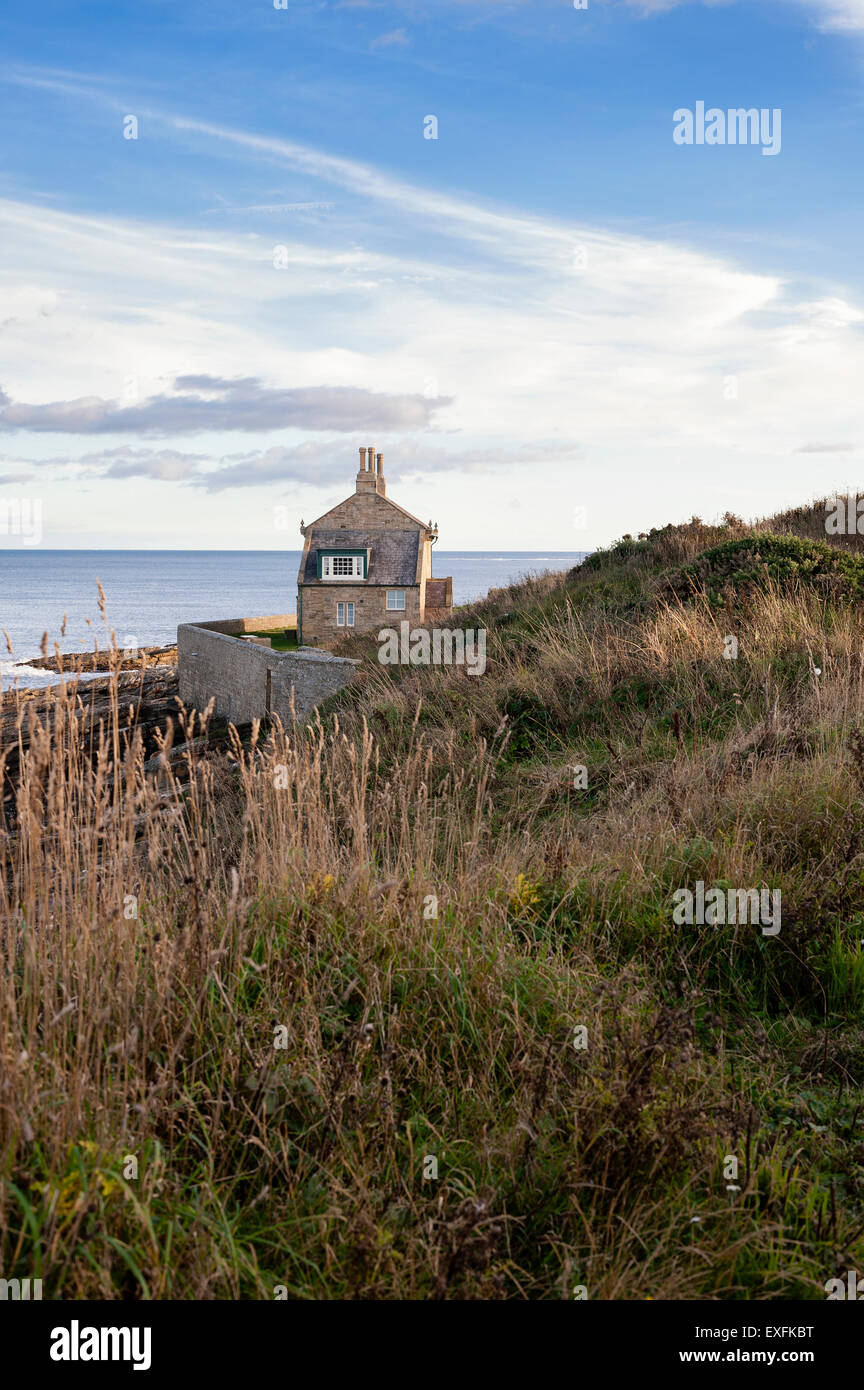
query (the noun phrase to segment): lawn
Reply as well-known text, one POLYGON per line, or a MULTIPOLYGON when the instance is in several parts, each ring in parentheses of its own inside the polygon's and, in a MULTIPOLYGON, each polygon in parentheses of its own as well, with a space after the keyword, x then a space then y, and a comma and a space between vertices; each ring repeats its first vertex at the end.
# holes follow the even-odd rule
POLYGON ((295 650, 298 646, 296 629, 288 629, 286 630, 262 630, 253 632, 246 635, 256 636, 270 639, 272 649, 278 651, 295 650))

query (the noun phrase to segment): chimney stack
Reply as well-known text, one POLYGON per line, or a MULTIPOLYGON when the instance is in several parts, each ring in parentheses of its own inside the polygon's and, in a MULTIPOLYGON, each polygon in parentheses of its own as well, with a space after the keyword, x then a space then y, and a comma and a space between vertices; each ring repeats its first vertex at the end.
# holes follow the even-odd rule
POLYGON ((359 449, 360 455, 360 467, 356 480, 356 493, 374 493, 377 489, 374 452, 373 446, 366 448, 362 447, 359 449))

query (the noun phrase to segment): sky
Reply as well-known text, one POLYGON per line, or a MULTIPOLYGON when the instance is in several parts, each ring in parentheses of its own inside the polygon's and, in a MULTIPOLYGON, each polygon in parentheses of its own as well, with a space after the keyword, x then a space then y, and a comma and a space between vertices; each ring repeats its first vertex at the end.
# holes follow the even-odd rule
POLYGON ((762 515, 843 488, 863 492, 864 244, 864 0, 733 2, 574 0, 99 0, 3 0, 0 36, 0 547, 298 549, 300 529, 352 491, 362 445, 382 452, 388 493, 414 514, 438 521, 441 549, 585 550, 689 516, 762 515), (710 129, 703 142, 683 143, 687 118, 702 102, 710 129), (761 113, 747 140, 731 143, 736 109, 761 113))

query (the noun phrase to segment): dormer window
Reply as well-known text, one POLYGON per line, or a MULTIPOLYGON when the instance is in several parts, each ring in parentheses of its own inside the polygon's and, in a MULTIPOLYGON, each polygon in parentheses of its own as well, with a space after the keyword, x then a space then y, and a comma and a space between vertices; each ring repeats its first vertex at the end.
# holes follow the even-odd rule
POLYGON ((368 552, 364 550, 337 550, 319 550, 317 556, 317 578, 326 581, 364 581, 367 577, 367 566, 368 552))

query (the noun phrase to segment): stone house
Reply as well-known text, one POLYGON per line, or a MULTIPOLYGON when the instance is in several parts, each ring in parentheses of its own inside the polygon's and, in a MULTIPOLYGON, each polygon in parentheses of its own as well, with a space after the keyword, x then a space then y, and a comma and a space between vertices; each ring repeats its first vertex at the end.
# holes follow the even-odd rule
POLYGON ((422 522, 386 496, 386 485, 382 467, 383 455, 362 447, 354 493, 308 526, 301 524, 304 546, 298 577, 297 640, 301 645, 328 647, 350 633, 397 627, 405 619, 413 626, 447 622, 452 611, 452 578, 432 579, 431 549, 438 536, 437 525, 422 522))

